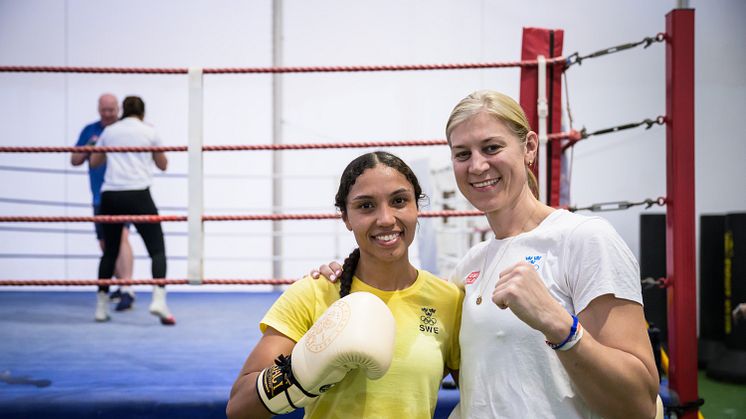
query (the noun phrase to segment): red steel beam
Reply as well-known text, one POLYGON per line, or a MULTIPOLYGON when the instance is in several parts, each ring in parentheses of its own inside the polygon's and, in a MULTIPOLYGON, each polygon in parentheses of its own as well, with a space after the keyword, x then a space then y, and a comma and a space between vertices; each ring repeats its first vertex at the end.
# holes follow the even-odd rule
MULTIPOLYGON (((696 300, 695 210, 694 139, 694 9, 675 9, 666 15, 666 111, 667 119, 666 142, 666 173, 667 203, 666 234, 667 252, 666 259, 668 280, 671 285, 668 289, 667 300, 668 304, 669 386, 678 394, 681 404, 698 400, 697 367, 696 300)), ((697 419, 697 409, 684 413, 683 418, 697 419)))

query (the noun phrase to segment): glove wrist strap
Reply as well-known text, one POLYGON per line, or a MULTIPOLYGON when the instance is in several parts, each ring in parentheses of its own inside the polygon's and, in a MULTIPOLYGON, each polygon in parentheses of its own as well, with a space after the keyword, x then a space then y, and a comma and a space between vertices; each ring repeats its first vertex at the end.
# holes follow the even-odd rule
POLYGON ((307 392, 293 376, 289 358, 281 354, 275 361, 274 365, 262 371, 257 378, 256 386, 259 398, 267 409, 274 414, 284 414, 305 406, 318 396, 307 392))

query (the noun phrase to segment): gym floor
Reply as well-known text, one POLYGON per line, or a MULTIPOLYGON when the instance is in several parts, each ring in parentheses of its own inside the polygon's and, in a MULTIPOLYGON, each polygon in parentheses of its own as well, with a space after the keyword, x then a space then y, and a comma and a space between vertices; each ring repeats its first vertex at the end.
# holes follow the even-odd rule
MULTIPOLYGON (((147 311, 151 296, 150 292, 138 292, 133 310, 119 313, 112 311, 112 321, 105 323, 94 323, 95 295, 94 291, 78 292, 32 292, 9 291, 0 293, 0 409, 3 418, 65 418, 98 417, 110 419, 127 418, 225 418, 225 407, 231 387, 245 359, 260 337, 258 322, 280 293, 171 292, 168 297, 169 306, 177 321, 176 327, 164 326, 147 311)), ((446 417, 458 400, 458 391, 441 389, 435 417, 446 417)), ((300 411, 283 417, 301 418, 300 411)))
MULTIPOLYGON (((150 292, 138 292, 134 309, 123 313, 112 312, 112 320, 104 324, 92 321, 96 295, 92 292, 38 292, 0 291, 0 410, 6 418, 78 418, 82 417, 131 418, 222 418, 230 388, 244 360, 260 336, 258 322, 279 293, 169 293, 169 305, 177 319, 176 327, 164 327, 146 310, 150 300, 150 292)), ((699 375, 700 397, 706 399, 702 411, 705 418, 746 418, 746 386, 708 379, 702 371, 699 375)), ((436 417, 446 417, 459 398, 455 390, 441 390, 436 417)), ((285 417, 301 417, 298 412, 285 417)))
POLYGON ((711 418, 716 419, 746 419, 746 384, 741 384, 727 383, 713 380, 707 377, 704 371, 699 371, 698 381, 700 397, 704 399, 705 403, 701 409, 703 416, 707 419, 711 418))

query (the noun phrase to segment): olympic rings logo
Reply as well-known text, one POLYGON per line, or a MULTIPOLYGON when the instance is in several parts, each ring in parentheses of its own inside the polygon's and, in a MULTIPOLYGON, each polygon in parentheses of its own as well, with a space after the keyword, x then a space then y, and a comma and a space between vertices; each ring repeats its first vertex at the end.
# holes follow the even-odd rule
POLYGON ((429 325, 434 325, 437 323, 437 319, 423 315, 420 318, 422 322, 423 323, 429 325))

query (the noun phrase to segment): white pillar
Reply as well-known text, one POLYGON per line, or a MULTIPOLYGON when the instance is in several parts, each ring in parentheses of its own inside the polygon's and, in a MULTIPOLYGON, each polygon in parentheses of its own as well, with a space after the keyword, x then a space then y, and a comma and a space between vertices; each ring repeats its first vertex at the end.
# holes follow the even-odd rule
POLYGON ((540 195, 539 200, 544 203, 549 204, 548 195, 548 191, 550 183, 547 179, 547 169, 550 162, 550 158, 547 153, 548 129, 548 105, 546 83, 546 58, 542 55, 537 56, 538 66, 538 93, 537 102, 538 124, 538 133, 539 147, 537 155, 538 157, 539 170, 538 183, 540 195))
MULTIPOLYGON (((282 73, 273 73, 272 78, 273 114, 273 144, 282 144, 282 73)), ((271 150, 273 163, 272 172, 273 177, 272 184, 272 214, 278 214, 283 206, 282 152, 283 151, 271 150)), ((274 67, 282 67, 282 0, 273 0, 273 52, 272 63, 274 67)), ((282 237, 282 221, 272 221, 272 254, 273 258, 272 265, 272 274, 274 279, 279 279, 283 277, 282 266, 283 244, 282 237)))
POLYGON ((203 263, 204 232, 202 219, 203 211, 203 155, 202 151, 203 143, 203 73, 201 68, 190 68, 188 75, 188 87, 189 93, 188 124, 188 255, 187 278, 190 284, 197 285, 202 283, 204 270, 203 263))

